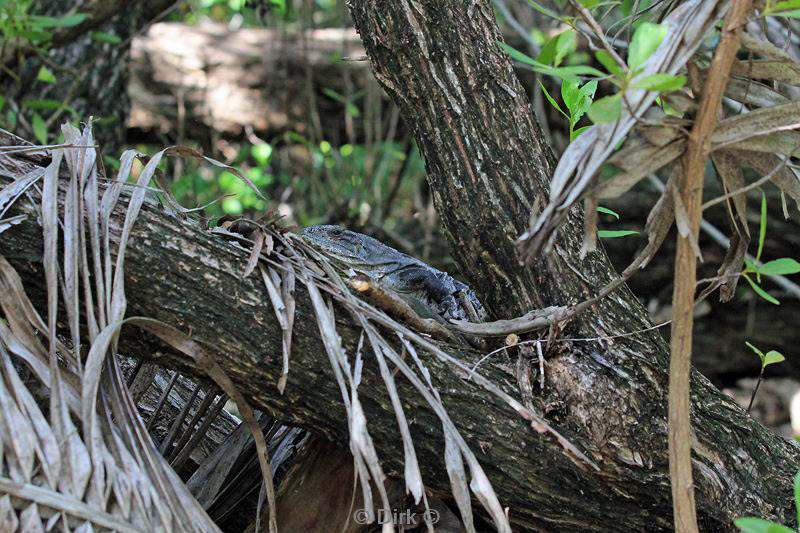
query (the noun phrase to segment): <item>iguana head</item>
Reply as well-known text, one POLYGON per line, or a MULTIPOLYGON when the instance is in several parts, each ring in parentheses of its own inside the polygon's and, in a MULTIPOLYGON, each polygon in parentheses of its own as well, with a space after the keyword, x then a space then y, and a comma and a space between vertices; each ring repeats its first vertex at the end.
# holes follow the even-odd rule
POLYGON ((383 244, 365 235, 350 231, 335 225, 318 225, 305 228, 301 233, 301 238, 313 247, 319 250, 328 256, 350 266, 368 263, 369 253, 384 246, 383 244), (372 250, 367 249, 372 243, 372 250))

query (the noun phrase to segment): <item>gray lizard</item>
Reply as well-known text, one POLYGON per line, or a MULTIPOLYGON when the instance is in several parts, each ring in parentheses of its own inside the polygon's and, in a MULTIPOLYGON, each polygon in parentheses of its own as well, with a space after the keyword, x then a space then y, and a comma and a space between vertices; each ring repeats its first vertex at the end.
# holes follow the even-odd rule
POLYGON ((486 312, 473 290, 447 273, 434 268, 415 258, 400 252, 367 235, 347 230, 335 225, 319 225, 305 228, 301 233, 302 239, 327 257, 340 268, 364 274, 382 286, 400 295, 424 318, 469 320, 470 314, 458 296, 462 290, 481 322, 486 316, 486 312))

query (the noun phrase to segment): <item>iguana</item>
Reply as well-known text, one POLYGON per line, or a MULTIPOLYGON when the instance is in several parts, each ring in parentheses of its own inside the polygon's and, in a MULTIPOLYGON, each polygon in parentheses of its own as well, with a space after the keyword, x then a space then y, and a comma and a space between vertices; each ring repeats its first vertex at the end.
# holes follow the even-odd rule
POLYGON ((305 228, 301 233, 302 239, 330 259, 337 267, 366 275, 381 286, 398 294, 423 318, 466 320, 470 320, 471 314, 462 301, 461 291, 473 308, 480 322, 486 317, 486 311, 472 290, 465 284, 415 258, 398 251, 369 236, 332 225, 319 225, 305 228))

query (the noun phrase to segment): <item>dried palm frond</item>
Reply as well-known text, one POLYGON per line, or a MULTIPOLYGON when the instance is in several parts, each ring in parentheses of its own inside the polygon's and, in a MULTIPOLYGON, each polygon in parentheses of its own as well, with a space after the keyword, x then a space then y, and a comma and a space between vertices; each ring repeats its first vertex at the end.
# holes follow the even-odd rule
MULTIPOLYGON (((116 261, 112 261, 107 221, 119 194, 119 185, 127 180, 131 165, 123 165, 115 186, 111 186, 100 200, 91 125, 80 132, 67 124, 63 130, 68 145, 51 149, 51 161, 44 171, 29 173, 0 192, 0 203, 8 204, 43 179, 41 215, 45 245, 44 258, 48 313, 43 321, 25 293, 20 278, 4 257, 0 257, 0 302, 6 322, 0 320, 0 447, 3 451, 0 474, 0 522, 12 530, 48 530, 54 527, 66 530, 111 529, 121 531, 215 531, 219 530, 154 447, 120 373, 115 344, 124 318, 125 300, 122 274, 125 245, 143 194, 132 202, 116 261), (62 160, 69 166, 69 180, 61 218, 58 209, 58 182, 62 160), (38 402, 21 375, 28 372, 49 390, 49 398, 38 402), (66 309, 66 316, 59 320, 59 308, 66 309), (64 252, 59 262, 59 247, 64 252)), ((152 175, 156 163, 142 172, 152 175)), ((132 155, 125 155, 122 163, 132 160, 132 155)))
MULTIPOLYGON (((132 227, 148 194, 159 191, 149 185, 164 155, 188 155, 184 148, 167 148, 150 157, 134 184, 127 183, 137 152, 124 152, 117 177, 106 186, 99 184, 90 125, 81 132, 64 125, 65 145, 51 149, 51 160, 44 172, 31 170, 0 192, 0 210, 43 179, 41 212, 48 318, 40 318, 24 291, 20 279, 9 263, 0 255, 0 301, 8 326, 0 320, 0 346, 4 387, 12 391, 0 403, 0 421, 3 425, 1 489, 15 497, 0 500, 0 510, 17 520, 62 520, 69 529, 88 519, 97 526, 125 530, 215 530, 215 525, 154 447, 121 373, 116 347, 122 326, 135 324, 196 361, 223 393, 235 400, 255 440, 270 514, 270 530, 276 530, 274 498, 266 439, 248 403, 204 347, 170 325, 140 317, 126 317, 124 263, 132 227), (49 388, 49 424, 22 388, 10 355, 25 363, 40 382, 49 388), (112 258, 110 216, 125 189, 130 189, 119 243, 112 258), (63 213, 59 218, 58 180, 64 158, 69 169, 63 213), (68 510, 52 503, 63 500, 75 505, 68 510)), ((374 357, 394 411, 403 444, 405 485, 415 502, 428 505, 414 445, 393 372, 399 371, 439 418, 444 436, 443 459, 466 530, 475 531, 469 493, 476 497, 500 531, 511 531, 508 519, 479 462, 449 416, 419 352, 430 354, 492 393, 531 424, 533 431, 552 434, 581 468, 597 466, 538 415, 434 343, 363 300, 358 299, 323 256, 269 219, 250 234, 252 240, 219 229, 215 232, 249 244, 249 257, 243 276, 259 271, 283 335, 283 370, 277 387, 284 388, 289 370, 295 309, 295 286, 302 283, 311 299, 321 338, 340 389, 365 510, 374 510, 372 486, 377 489, 381 507, 390 512, 390 501, 384 486, 385 477, 358 392, 367 353, 374 357), (363 330, 362 343, 354 353, 347 353, 336 330, 335 313, 344 310, 363 330)), ((216 453, 197 475, 215 475, 213 485, 198 493, 206 509, 219 500, 225 471, 224 454, 216 453)), ((185 417, 181 416, 164 447, 176 462, 184 461, 193 437, 177 435, 185 417)), ((210 389, 187 426, 200 424, 201 411, 212 406, 215 395, 210 389)), ((242 446, 241 437, 232 437, 227 449, 235 450, 242 446)), ((285 444, 274 444, 273 449, 285 454, 285 444)))

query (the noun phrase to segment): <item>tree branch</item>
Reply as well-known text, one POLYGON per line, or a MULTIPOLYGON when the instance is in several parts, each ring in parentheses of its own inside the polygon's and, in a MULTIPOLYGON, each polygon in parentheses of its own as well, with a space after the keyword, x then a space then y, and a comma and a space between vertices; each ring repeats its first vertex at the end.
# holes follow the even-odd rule
MULTIPOLYGON (((668 423, 669 427, 669 449, 675 528, 679 533, 697 531, 691 457, 692 443, 689 406, 694 297, 696 281, 697 240, 702 213, 701 205, 705 164, 710 152, 710 137, 714 129, 732 63, 739 46, 740 36, 750 10, 751 0, 737 0, 732 5, 725 21, 719 45, 713 57, 707 80, 700 99, 699 110, 688 139, 684 165, 685 175, 680 188, 680 195, 688 217, 688 234, 679 230, 675 263, 670 357, 668 423)), ((681 217, 680 212, 676 209, 676 217, 681 217)))

